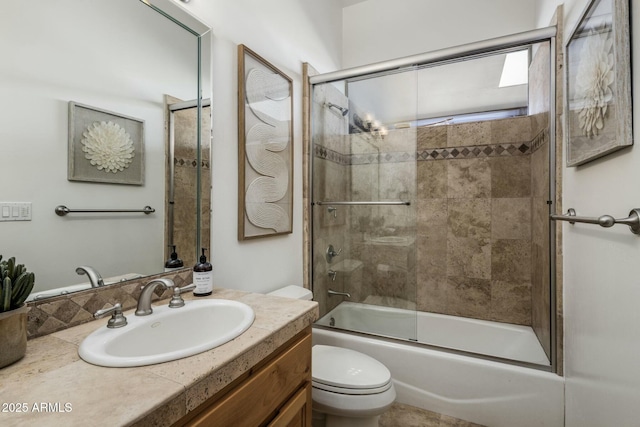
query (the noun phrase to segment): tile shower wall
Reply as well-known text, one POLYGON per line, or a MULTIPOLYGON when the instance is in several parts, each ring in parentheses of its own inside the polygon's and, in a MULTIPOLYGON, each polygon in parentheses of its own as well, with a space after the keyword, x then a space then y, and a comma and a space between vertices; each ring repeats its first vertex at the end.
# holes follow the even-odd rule
MULTIPOLYGON (((533 124, 538 118, 525 117, 489 122, 419 128, 391 131, 384 142, 372 140, 368 134, 354 134, 330 140, 342 147, 353 147, 351 154, 316 146, 316 179, 315 183, 324 200, 342 200, 413 199, 411 186, 418 181, 414 207, 350 207, 350 216, 335 219, 321 209, 322 220, 319 225, 330 232, 316 244, 316 264, 338 272, 334 289, 352 293, 353 300, 422 310, 527 325, 531 324, 532 195, 531 158, 532 144, 540 148, 540 136, 532 140, 533 124), (330 241, 339 242, 350 258, 328 266, 324 257, 324 248, 330 241), (417 154, 406 155, 417 138, 417 154), (385 151, 385 147, 393 147, 396 151, 385 151), (417 263, 413 253, 417 250, 417 263)), ((327 309, 336 305, 334 300, 327 309)))
MULTIPOLYGON (((197 121, 196 108, 178 111, 174 113, 174 134, 175 146, 174 159, 167 159, 174 162, 174 217, 173 240, 179 255, 186 267, 194 266, 198 259, 196 255, 196 196, 195 192, 197 175, 196 126, 197 121)), ((211 124, 210 107, 204 107, 202 116, 201 157, 202 170, 201 177, 201 246, 210 249, 211 172, 210 167, 210 134, 211 124)), ((169 175, 166 179, 167 199, 164 207, 168 208, 169 175)), ((168 227, 165 227, 165 242, 170 241, 168 227)), ((165 250, 165 260, 171 253, 169 246, 165 250)), ((172 97, 171 102, 178 101, 172 97)))
MULTIPOLYGON (((316 145, 315 161, 323 171, 331 170, 327 177, 317 170, 314 176, 321 195, 333 190, 340 200, 414 200, 413 206, 357 206, 348 208, 350 213, 342 220, 330 219, 324 211, 321 227, 334 227, 327 239, 344 242, 349 258, 328 267, 339 273, 334 288, 352 293, 351 300, 376 304, 525 325, 538 324, 540 329, 547 327, 542 320, 548 311, 548 278, 543 272, 548 270, 548 251, 544 251, 548 227, 545 216, 548 182, 547 125, 546 114, 483 122, 393 130, 383 139, 366 134, 352 134, 341 138, 339 143, 352 148, 349 154, 316 145)), ((316 266, 327 264, 321 247, 329 243, 321 239, 322 243, 316 246, 316 266)))
POLYGON ((417 254, 418 310, 526 325, 531 325, 531 163, 532 120, 530 116, 492 121, 418 128, 417 254))
MULTIPOLYGON (((409 205, 355 206, 350 209, 352 227, 349 233, 351 244, 351 257, 362 264, 362 284, 351 300, 380 305, 402 308, 416 309, 416 205, 409 205)), ((350 134, 350 143, 352 150, 350 159, 351 195, 355 201, 411 201, 415 199, 416 189, 416 128, 408 128, 390 131, 385 137, 368 133, 350 134)))
MULTIPOLYGON (((315 201, 338 200, 348 200, 348 191, 350 180, 347 159, 350 151, 348 140, 348 121, 339 113, 325 106, 329 102, 342 106, 348 106, 347 98, 337 89, 331 85, 316 85, 313 94, 312 122, 318 125, 314 128, 312 137, 313 175, 313 197, 315 201)), ((323 315, 339 304, 344 298, 337 296, 329 296, 327 291, 331 289, 340 292, 352 292, 351 287, 357 286, 356 275, 352 275, 349 270, 350 241, 345 234, 350 227, 350 220, 345 206, 336 206, 336 211, 329 212, 328 206, 315 205, 312 209, 314 231, 312 267, 313 276, 312 280, 314 296, 320 307, 320 315, 323 315), (333 245, 336 251, 341 250, 341 254, 330 263, 326 260, 326 252, 329 245, 333 245), (335 281, 329 275, 330 270, 336 271, 335 281)))

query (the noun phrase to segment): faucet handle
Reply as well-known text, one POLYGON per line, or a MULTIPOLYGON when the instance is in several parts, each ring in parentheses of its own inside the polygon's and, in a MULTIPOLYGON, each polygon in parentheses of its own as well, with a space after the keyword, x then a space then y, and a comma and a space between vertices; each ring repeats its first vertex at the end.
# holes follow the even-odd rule
POLYGON ((333 258, 341 254, 342 250, 342 248, 341 248, 336 252, 333 245, 331 243, 327 248, 326 253, 325 251, 326 257, 326 259, 328 263, 332 263, 333 258))
POLYGON ((107 328, 118 328, 127 325, 127 321, 125 316, 123 315, 122 306, 120 303, 115 303, 112 307, 105 309, 98 310, 94 314, 94 318, 98 319, 105 316, 109 314, 112 316, 109 320, 107 324, 107 328))
POLYGON ((177 308, 181 307, 185 305, 185 301, 183 299, 181 295, 183 293, 192 291, 196 288, 196 284, 191 284, 181 288, 176 286, 173 289, 173 295, 170 301, 169 306, 171 308, 177 308))

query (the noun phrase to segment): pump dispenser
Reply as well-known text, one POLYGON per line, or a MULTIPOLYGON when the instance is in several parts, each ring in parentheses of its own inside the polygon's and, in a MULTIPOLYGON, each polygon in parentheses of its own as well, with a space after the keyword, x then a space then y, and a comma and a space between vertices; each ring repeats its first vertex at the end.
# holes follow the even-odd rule
POLYGON ((192 294, 195 296, 207 296, 212 294, 213 288, 213 276, 212 272, 213 268, 211 263, 207 262, 207 259, 205 255, 206 248, 202 248, 202 254, 198 263, 193 267, 193 283, 196 287, 192 294))
POLYGON ((184 264, 182 260, 178 257, 176 250, 176 246, 172 244, 172 252, 169 259, 166 261, 164 271, 166 272, 174 270, 179 268, 183 268, 184 264))

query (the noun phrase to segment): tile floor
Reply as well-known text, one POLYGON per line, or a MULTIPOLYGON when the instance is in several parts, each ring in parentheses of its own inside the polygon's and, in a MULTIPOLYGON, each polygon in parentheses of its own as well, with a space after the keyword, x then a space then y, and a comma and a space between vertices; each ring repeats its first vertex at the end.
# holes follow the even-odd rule
POLYGON ((380 417, 379 427, 483 427, 481 425, 440 414, 403 404, 395 403, 387 412, 380 417))

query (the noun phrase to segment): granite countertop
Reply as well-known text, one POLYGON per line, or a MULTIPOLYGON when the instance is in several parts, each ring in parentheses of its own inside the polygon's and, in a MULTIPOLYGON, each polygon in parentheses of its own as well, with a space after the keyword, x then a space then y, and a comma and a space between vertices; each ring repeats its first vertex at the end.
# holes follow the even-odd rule
MULTIPOLYGON (((246 332, 228 343, 200 354, 170 362, 134 368, 106 368, 84 362, 78 355, 78 346, 87 335, 106 324, 107 319, 101 319, 28 341, 26 356, 21 360, 0 370, 0 426, 44 425, 49 426, 105 426, 140 425, 168 426, 175 422, 219 391, 315 321, 318 317, 318 303, 216 288, 210 297, 241 301, 252 307, 256 316, 253 324, 246 332)), ((154 307, 168 302, 153 302, 154 307)), ((133 309, 124 313, 133 316, 133 309)), ((193 299, 186 294, 185 299, 193 299)))

